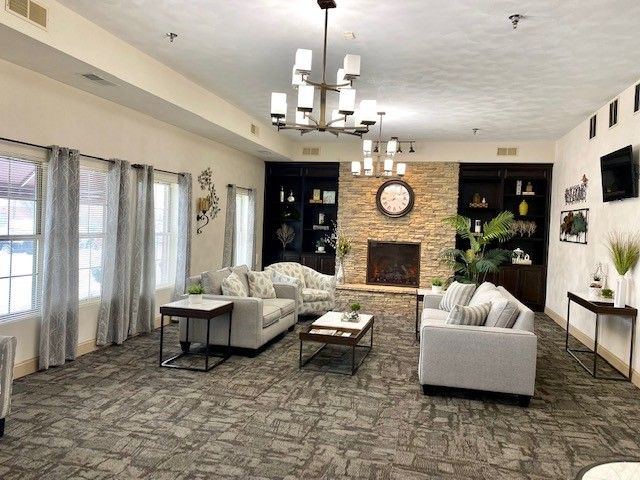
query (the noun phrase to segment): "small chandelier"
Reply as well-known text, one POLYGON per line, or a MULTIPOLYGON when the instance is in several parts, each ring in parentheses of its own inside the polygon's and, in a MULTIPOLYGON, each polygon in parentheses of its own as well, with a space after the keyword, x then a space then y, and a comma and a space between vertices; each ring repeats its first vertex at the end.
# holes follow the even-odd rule
POLYGON ((335 0, 317 0, 318 4, 325 12, 323 61, 322 82, 309 80, 312 64, 312 50, 297 49, 292 74, 292 86, 297 89, 298 100, 294 123, 287 123, 287 93, 271 93, 271 123, 280 130, 294 129, 303 134, 313 131, 329 132, 337 136, 342 133, 362 137, 377 120, 377 105, 375 100, 361 100, 358 112, 355 107, 356 91, 353 87, 353 81, 360 76, 360 55, 347 54, 344 58, 343 65, 338 71, 335 83, 327 83, 326 77, 328 13, 330 8, 336 8, 335 0), (328 91, 339 93, 339 108, 332 111, 328 120, 327 101, 328 91), (316 90, 320 91, 320 112, 317 118, 312 115, 314 108, 314 99, 316 90), (350 116, 354 116, 353 125, 347 125, 350 116))
MULTIPOLYGON (((401 140, 397 137, 392 137, 387 141, 382 141, 382 122, 385 112, 378 112, 379 120, 379 135, 377 140, 367 139, 363 140, 363 153, 364 159, 361 166, 361 161, 353 161, 351 167, 352 176, 392 176, 394 168, 394 158, 397 153, 403 154, 402 145, 409 145, 408 153, 415 153, 414 140, 401 140), (374 157, 376 157, 376 161, 374 164, 374 157)), ((396 165, 396 175, 400 177, 404 176, 406 172, 406 163, 399 161, 396 165)))

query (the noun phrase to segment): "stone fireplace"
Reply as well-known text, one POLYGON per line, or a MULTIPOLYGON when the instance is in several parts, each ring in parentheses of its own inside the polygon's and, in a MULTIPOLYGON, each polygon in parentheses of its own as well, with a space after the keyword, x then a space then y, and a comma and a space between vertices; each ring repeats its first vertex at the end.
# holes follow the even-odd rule
POLYGON ((396 242, 368 240, 367 269, 367 284, 407 287, 418 287, 420 283, 420 243, 410 242, 396 242))

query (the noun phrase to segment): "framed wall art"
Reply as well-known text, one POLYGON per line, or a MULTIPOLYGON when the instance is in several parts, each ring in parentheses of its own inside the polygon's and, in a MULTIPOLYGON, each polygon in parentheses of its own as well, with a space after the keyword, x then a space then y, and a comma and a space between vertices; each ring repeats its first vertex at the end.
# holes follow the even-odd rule
POLYGON ((560 227, 560 241, 574 243, 587 244, 588 227, 589 217, 589 208, 584 209, 578 209, 563 211, 561 212, 560 227))

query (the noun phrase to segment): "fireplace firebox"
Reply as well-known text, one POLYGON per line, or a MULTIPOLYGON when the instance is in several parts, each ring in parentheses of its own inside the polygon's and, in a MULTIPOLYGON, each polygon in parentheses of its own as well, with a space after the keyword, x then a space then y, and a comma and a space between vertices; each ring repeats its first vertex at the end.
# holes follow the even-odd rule
POLYGON ((390 242, 369 240, 368 245, 367 268, 367 283, 372 284, 392 286, 411 287, 418 287, 420 280, 420 243, 402 242, 390 242))

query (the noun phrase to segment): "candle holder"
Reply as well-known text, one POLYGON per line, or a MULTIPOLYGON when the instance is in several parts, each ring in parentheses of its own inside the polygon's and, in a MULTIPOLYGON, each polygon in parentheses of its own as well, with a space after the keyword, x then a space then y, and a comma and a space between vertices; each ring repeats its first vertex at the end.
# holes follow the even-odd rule
POLYGON ((210 221, 208 213, 211 207, 211 202, 209 197, 201 197, 197 199, 197 212, 196 218, 197 222, 205 222, 197 227, 197 234, 201 234, 204 227, 206 227, 210 221))

